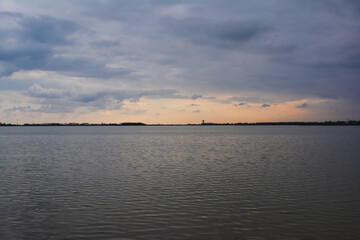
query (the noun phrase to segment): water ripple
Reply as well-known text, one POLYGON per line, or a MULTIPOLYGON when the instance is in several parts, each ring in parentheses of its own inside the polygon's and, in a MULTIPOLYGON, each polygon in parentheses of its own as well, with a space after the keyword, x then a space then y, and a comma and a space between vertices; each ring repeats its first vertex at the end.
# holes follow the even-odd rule
POLYGON ((360 179, 358 175, 360 168, 360 149, 356 146, 360 141, 360 127, 341 128, 331 127, 226 127, 98 127, 0 128, 0 239, 234 239, 355 239, 359 236, 360 196, 360 179))

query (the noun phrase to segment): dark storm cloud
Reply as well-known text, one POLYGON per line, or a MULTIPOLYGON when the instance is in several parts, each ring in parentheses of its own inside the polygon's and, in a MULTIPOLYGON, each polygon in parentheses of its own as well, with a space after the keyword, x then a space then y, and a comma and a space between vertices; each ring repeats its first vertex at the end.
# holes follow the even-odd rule
POLYGON ((52 17, 46 16, 41 16, 37 17, 22 17, 19 23, 22 29, 19 33, 20 34, 20 38, 40 43, 61 45, 59 44, 70 44, 69 36, 77 31, 79 27, 77 23, 72 21, 61 19, 57 19, 52 17))
POLYGON ((72 104, 105 106, 114 99, 121 102, 124 98, 134 102, 143 97, 152 98, 197 99, 203 96, 234 96, 224 100, 220 97, 216 99, 202 98, 228 104, 249 103, 273 103, 310 98, 348 99, 360 103, 360 28, 360 1, 345 0, 329 1, 290 1, 286 0, 250 1, 215 0, 177 1, 121 1, 113 0, 101 1, 91 0, 62 1, 44 6, 38 2, 17 0, 9 4, 5 1, 0 6, 8 12, 0 12, 0 67, 1 89, 28 89, 27 95, 46 101, 55 101, 63 98, 72 104), (56 80, 63 88, 59 90, 44 79, 12 82, 11 75, 19 70, 38 70, 51 71, 70 79, 79 77, 89 78, 78 84, 85 90, 75 93, 69 81, 56 80), (87 90, 88 81, 100 87, 96 90, 87 90), (124 87, 130 91, 116 90, 124 87), (164 91, 156 89, 178 89, 164 91))
POLYGON ((25 41, 25 44, 20 43, 19 46, 7 48, 5 44, 1 46, 0 53, 0 61, 3 61, 5 63, 9 63, 10 67, 14 64, 14 69, 33 69, 45 64, 48 57, 50 57, 51 49, 46 46, 37 45, 33 44, 27 44, 25 41))
MULTIPOLYGON (((11 22, 13 26, 0 28, 0 60, 5 68, 0 68, 0 76, 8 76, 20 70, 31 70, 36 69, 58 71, 68 73, 72 73, 73 75, 100 78, 109 78, 107 77, 126 75, 132 71, 122 68, 109 68, 105 66, 107 63, 101 60, 83 57, 69 57, 59 51, 58 47, 75 47, 75 42, 71 36, 83 29, 76 22, 47 16, 32 17, 17 13, 0 12, 0 20, 7 22, 11 22)), ((110 41, 105 41, 97 43, 105 47, 115 43, 110 41)))
POLYGON ((241 46, 242 44, 247 42, 268 31, 270 28, 261 23, 256 21, 246 21, 230 20, 226 21, 207 19, 192 18, 192 19, 179 20, 169 19, 166 22, 169 31, 173 32, 177 35, 191 40, 193 42, 200 45, 210 45, 221 48, 225 48, 241 46))
POLYGON ((360 68, 360 46, 352 48, 345 48, 341 49, 340 58, 336 59, 322 59, 312 63, 311 66, 317 68, 329 69, 334 68, 348 70, 359 70, 360 68))
POLYGON ((47 61, 54 55, 53 46, 68 44, 70 43, 69 36, 77 31, 79 27, 78 27, 77 23, 67 20, 53 18, 48 16, 30 17, 17 13, 0 12, 0 20, 5 23, 9 22, 13 26, 4 27, 0 29, 0 59, 7 67, 8 71, 2 71, 0 76, 9 75, 13 72, 22 69, 35 69, 40 68, 45 65, 47 61))

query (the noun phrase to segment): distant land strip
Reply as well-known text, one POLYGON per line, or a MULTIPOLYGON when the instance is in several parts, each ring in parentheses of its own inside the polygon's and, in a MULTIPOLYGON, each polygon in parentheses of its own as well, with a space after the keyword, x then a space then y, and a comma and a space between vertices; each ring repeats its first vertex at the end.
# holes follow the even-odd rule
POLYGON ((355 121, 351 120, 346 121, 340 121, 308 122, 270 122, 240 123, 242 122, 234 123, 209 123, 205 122, 198 124, 189 124, 191 123, 185 124, 147 124, 140 122, 134 122, 112 123, 26 123, 22 124, 4 123, 0 122, 0 126, 220 126, 218 125, 225 126, 229 125, 234 126, 234 125, 239 126, 256 126, 260 125, 261 126, 265 125, 278 126, 288 125, 299 126, 349 126, 360 125, 360 120, 355 121))

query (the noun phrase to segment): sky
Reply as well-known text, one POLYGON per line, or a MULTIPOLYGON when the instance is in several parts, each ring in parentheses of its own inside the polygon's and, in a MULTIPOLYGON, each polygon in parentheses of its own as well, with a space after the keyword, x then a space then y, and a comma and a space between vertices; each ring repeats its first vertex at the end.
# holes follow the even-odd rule
POLYGON ((242 122, 360 120, 360 1, 354 0, 217 0, 174 1, 168 0, 68 0, 56 1, 0 0, 0 122, 11 123, 79 122, 100 123, 138 122, 153 123, 201 123, 202 119, 208 122, 242 122))

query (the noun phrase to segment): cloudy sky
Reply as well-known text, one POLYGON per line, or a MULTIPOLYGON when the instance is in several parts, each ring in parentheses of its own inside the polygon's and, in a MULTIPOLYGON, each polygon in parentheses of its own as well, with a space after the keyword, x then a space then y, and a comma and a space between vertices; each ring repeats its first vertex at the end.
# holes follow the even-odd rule
POLYGON ((354 0, 219 0, 165 1, 109 0, 33 1, 0 0, 0 122, 24 123, 61 122, 88 122, 92 123, 138 121, 149 123, 200 123, 202 119, 212 122, 312 121, 360 119, 360 1, 354 0))

